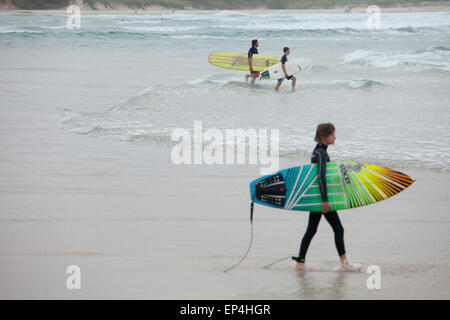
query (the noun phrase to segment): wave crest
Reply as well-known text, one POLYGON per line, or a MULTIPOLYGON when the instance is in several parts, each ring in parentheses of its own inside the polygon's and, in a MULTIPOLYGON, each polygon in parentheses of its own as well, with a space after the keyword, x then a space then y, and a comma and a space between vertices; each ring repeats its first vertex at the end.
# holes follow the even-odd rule
POLYGON ((437 69, 446 71, 450 71, 450 49, 442 46, 437 46, 426 49, 418 50, 411 52, 379 52, 363 50, 357 50, 351 53, 347 54, 343 57, 344 64, 380 68, 400 68, 417 71, 431 69, 437 69))

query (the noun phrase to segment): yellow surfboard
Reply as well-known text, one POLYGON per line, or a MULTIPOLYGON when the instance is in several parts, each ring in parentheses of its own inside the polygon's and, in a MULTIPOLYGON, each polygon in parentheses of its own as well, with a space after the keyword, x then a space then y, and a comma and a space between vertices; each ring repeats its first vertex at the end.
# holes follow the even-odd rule
MULTIPOLYGON (((249 71, 248 55, 243 53, 227 52, 218 52, 216 53, 211 53, 208 58, 209 63, 217 67, 229 69, 245 71, 249 71)), ((254 54, 252 58, 253 71, 262 71, 280 62, 280 58, 258 54, 254 54)))

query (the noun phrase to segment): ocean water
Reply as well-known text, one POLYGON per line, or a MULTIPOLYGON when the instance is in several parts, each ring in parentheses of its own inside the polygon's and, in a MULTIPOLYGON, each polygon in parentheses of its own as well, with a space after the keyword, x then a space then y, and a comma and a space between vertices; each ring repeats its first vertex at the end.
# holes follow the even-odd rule
POLYGON ((9 69, 3 69, 1 80, 7 84, 13 74, 20 79, 20 69, 25 68, 18 56, 28 55, 34 61, 25 65, 29 70, 36 68, 35 79, 52 79, 52 74, 75 71, 77 64, 92 64, 86 87, 93 86, 114 75, 117 86, 111 89, 111 96, 132 82, 135 89, 134 93, 111 103, 99 97, 96 102, 73 98, 51 110, 58 117, 54 125, 60 129, 95 138, 173 146, 170 136, 175 128, 193 129, 194 121, 203 121, 203 129, 280 129, 280 155, 289 158, 308 157, 314 146, 313 138, 316 125, 321 122, 333 122, 337 129, 337 140, 330 157, 337 160, 370 162, 393 167, 414 167, 448 172, 450 152, 450 12, 416 13, 381 13, 381 29, 373 30, 366 28, 366 14, 250 14, 223 11, 215 14, 116 15, 81 15, 81 30, 66 29, 67 14, 0 14, 0 46, 2 59, 10 60, 9 69), (269 80, 256 81, 254 85, 244 82, 244 72, 221 69, 208 65, 208 53, 219 51, 247 52, 254 37, 260 40, 259 53, 281 57, 284 45, 291 48, 291 58, 305 57, 314 59, 312 68, 297 75, 297 90, 293 93, 285 82, 277 94, 273 90, 276 82, 269 80), (136 83, 136 72, 145 74, 145 82, 136 83), (137 71, 127 72, 131 66, 137 71), (114 64, 107 62, 113 57, 114 64))

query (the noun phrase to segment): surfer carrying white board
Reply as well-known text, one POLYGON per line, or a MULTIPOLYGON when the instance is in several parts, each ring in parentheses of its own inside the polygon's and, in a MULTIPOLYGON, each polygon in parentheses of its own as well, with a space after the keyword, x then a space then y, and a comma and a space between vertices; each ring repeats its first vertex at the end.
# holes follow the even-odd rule
POLYGON ((331 207, 328 201, 326 177, 326 163, 330 161, 327 151, 328 146, 334 144, 336 138, 335 133, 335 126, 331 123, 325 123, 317 125, 315 140, 317 144, 313 152, 311 162, 317 163, 318 171, 318 176, 320 191, 322 198, 322 212, 310 212, 307 229, 302 239, 298 257, 292 257, 296 262, 295 270, 305 270, 305 259, 308 248, 312 239, 316 232, 322 216, 323 215, 334 231, 335 244, 340 258, 342 270, 359 271, 361 267, 348 263, 344 243, 344 230, 339 218, 337 211, 329 211, 331 207))
POLYGON ((254 71, 253 68, 253 64, 252 57, 254 54, 258 54, 258 50, 257 48, 259 45, 259 43, 257 39, 253 39, 255 40, 252 40, 252 46, 249 50, 248 53, 248 59, 250 74, 247 74, 245 77, 245 81, 248 81, 248 78, 251 77, 251 83, 253 84, 255 83, 255 79, 259 77, 260 75, 261 74, 257 71, 254 71))
POLYGON ((288 47, 284 47, 283 52, 285 53, 284 54, 281 59, 281 63, 282 69, 285 75, 285 78, 278 79, 277 86, 276 84, 275 91, 278 91, 279 88, 284 80, 284 79, 291 80, 292 80, 292 90, 295 90, 296 83, 296 79, 293 75, 289 76, 286 70, 285 64, 288 60, 287 57, 290 53, 290 49, 288 47))

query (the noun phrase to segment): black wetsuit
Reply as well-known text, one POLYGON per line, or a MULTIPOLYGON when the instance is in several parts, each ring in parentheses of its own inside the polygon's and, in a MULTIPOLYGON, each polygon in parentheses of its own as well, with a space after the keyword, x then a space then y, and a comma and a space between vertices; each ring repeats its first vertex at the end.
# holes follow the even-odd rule
MULTIPOLYGON (((251 57, 255 54, 258 54, 258 51, 256 47, 253 47, 249 49, 248 54, 248 58, 253 58, 251 57)), ((257 71, 251 71, 251 74, 254 74, 259 75, 259 72, 257 71)))
MULTIPOLYGON (((283 55, 281 59, 281 62, 283 65, 288 61, 287 56, 288 55, 283 55)), ((289 80, 293 77, 292 75, 284 78, 282 78, 277 80, 281 83, 283 82, 285 78, 289 80)))
POLYGON ((253 47, 249 49, 248 54, 248 58, 252 58, 253 54, 258 54, 258 51, 256 47, 253 47))
MULTIPOLYGON (((317 228, 321 219, 322 215, 324 215, 326 219, 333 229, 335 237, 335 243, 339 256, 345 255, 344 235, 344 231, 338 215, 336 211, 330 211, 324 214, 321 212, 310 212, 307 229, 302 240, 298 257, 291 257, 298 262, 305 262, 305 257, 311 241, 317 230, 317 228)), ((313 152, 311 162, 313 163, 317 163, 318 167, 318 175, 320 191, 322 198, 324 202, 328 201, 326 178, 326 163, 330 161, 327 151, 327 146, 318 143, 313 152)))

